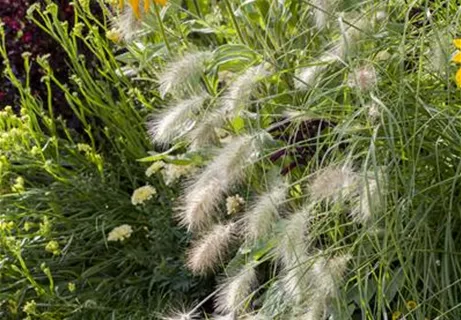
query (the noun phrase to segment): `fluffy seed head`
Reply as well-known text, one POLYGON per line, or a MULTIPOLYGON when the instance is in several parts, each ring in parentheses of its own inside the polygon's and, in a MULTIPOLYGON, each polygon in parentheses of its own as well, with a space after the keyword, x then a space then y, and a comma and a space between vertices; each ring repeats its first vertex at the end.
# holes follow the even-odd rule
POLYGON ((333 9, 334 11, 337 1, 335 0, 314 0, 313 3, 314 7, 313 12, 315 25, 317 29, 322 30, 327 27, 329 20, 329 16, 334 14, 333 9))
POLYGON ((178 101, 172 104, 162 113, 157 116, 155 116, 153 120, 149 122, 149 134, 151 135, 153 142, 162 145, 167 145, 182 137, 193 128, 196 122, 196 116, 201 110, 208 96, 207 94, 203 94, 194 96, 184 100, 178 101))
POLYGON ((310 257, 305 255, 302 261, 300 259, 298 264, 294 265, 289 269, 285 268, 284 275, 282 279, 285 292, 293 303, 295 307, 303 307, 308 306, 309 310, 305 315, 306 319, 317 319, 316 316, 324 316, 329 300, 337 295, 338 290, 345 273, 348 263, 351 258, 349 255, 343 255, 328 259, 324 257, 310 257))
POLYGON ((203 275, 215 269, 226 257, 228 248, 234 237, 235 224, 231 223, 232 224, 223 225, 219 224, 214 226, 212 230, 205 234, 202 238, 195 242, 189 250, 187 256, 187 266, 194 274, 203 275))
POLYGON ((313 199, 318 201, 326 199, 332 199, 334 201, 352 196, 356 193, 357 181, 357 176, 347 164, 342 166, 331 166, 324 169, 317 173, 315 178, 310 186, 310 192, 313 199))
POLYGON ((379 210, 383 205, 382 196, 386 186, 386 180, 383 172, 368 172, 365 176, 360 178, 360 188, 359 193, 355 201, 355 205, 351 212, 351 215, 355 223, 365 224, 369 223, 372 219, 375 211, 379 210))
POLYGON ((235 79, 230 85, 226 93, 222 98, 222 105, 219 111, 227 117, 231 117, 236 115, 240 110, 247 107, 246 104, 248 104, 250 100, 252 92, 255 86, 260 79, 270 74, 266 69, 264 65, 259 65, 257 66, 251 67, 242 74, 235 79))
POLYGON ((285 202, 288 189, 288 185, 282 181, 279 181, 274 183, 272 188, 271 188, 265 193, 259 196, 256 200, 249 212, 247 212, 244 218, 245 222, 245 234, 250 241, 255 241, 267 235, 271 232, 273 226, 279 218, 279 207, 285 202))
POLYGON ((210 225, 213 221, 213 215, 220 199, 234 186, 242 181, 245 176, 246 168, 258 157, 260 146, 257 138, 250 136, 240 136, 235 138, 223 148, 218 151, 218 155, 214 158, 185 191, 182 201, 182 206, 179 212, 179 217, 183 225, 187 226, 189 230, 203 229, 210 225))
POLYGON ((220 285, 218 293, 215 300, 216 310, 221 313, 234 312, 239 312, 243 310, 248 299, 257 283, 257 278, 255 269, 251 266, 247 266, 235 276, 227 279, 224 283, 220 285))
POLYGON ((196 125, 187 135, 186 137, 190 144, 190 151, 196 151, 200 150, 204 148, 215 146, 219 144, 219 138, 216 130, 224 125, 225 119, 221 113, 217 112, 212 112, 204 115, 200 121, 196 125))
POLYGON ((339 23, 342 35, 342 38, 338 40, 337 47, 337 51, 341 59, 345 59, 346 55, 356 49, 358 42, 364 39, 369 31, 372 30, 377 23, 381 23, 385 21, 385 15, 383 15, 381 11, 376 14, 368 15, 364 16, 347 18, 348 24, 345 24, 342 18, 339 19, 339 23))
POLYGON ((205 64, 212 56, 211 52, 206 51, 202 52, 188 53, 178 60, 168 63, 163 72, 159 77, 159 90, 162 98, 166 97, 166 94, 175 91, 179 92, 190 91, 194 92, 198 85, 198 81, 205 69, 205 64))
POLYGON ((351 88, 355 88, 361 91, 365 92, 370 90, 377 86, 377 76, 375 68, 371 65, 366 65, 358 68, 352 71, 349 75, 348 84, 351 88))
POLYGON ((373 122, 377 121, 380 117, 381 113, 380 115, 379 105, 373 102, 366 104, 365 107, 367 111, 367 115, 370 121, 373 122))
POLYGON ((294 306, 300 306, 307 298, 309 286, 312 281, 309 277, 308 269, 310 265, 310 258, 306 255, 301 256, 303 257, 298 257, 297 261, 292 261, 290 265, 285 267, 282 272, 281 282, 285 297, 289 299, 294 306))
POLYGON ((212 319, 213 320, 237 320, 237 318, 235 314, 233 313, 227 313, 229 314, 221 315, 214 315, 212 319))
POLYGON ((286 268, 292 268, 294 264, 299 264, 300 260, 305 259, 308 250, 310 239, 308 233, 309 227, 311 223, 311 219, 313 218, 312 212, 312 208, 307 206, 302 208, 291 215, 285 226, 283 233, 276 249, 282 265, 286 268))
POLYGON ((351 255, 346 254, 327 259, 323 257, 318 257, 308 273, 310 273, 309 277, 313 280, 311 284, 311 296, 313 300, 319 299, 323 299, 326 297, 330 298, 336 296, 339 285, 342 280, 347 269, 347 265, 351 258, 351 255))
POLYGON ((319 64, 320 65, 316 65, 303 68, 298 70, 294 82, 295 88, 299 90, 303 89, 307 89, 312 87, 316 85, 320 81, 321 77, 326 70, 328 66, 319 64))
POLYGON ((326 307, 324 303, 320 302, 319 304, 313 305, 310 306, 308 311, 298 317, 301 320, 321 320, 325 319, 325 311, 326 307))
POLYGON ((131 6, 127 4, 123 9, 123 10, 115 19, 113 23, 113 27, 112 31, 118 35, 118 38, 128 42, 131 41, 139 35, 142 25, 142 20, 138 19, 136 13, 131 6))
POLYGON ((193 311, 189 312, 187 312, 175 311, 171 313, 171 315, 165 317, 161 317, 162 320, 196 320, 200 319, 198 313, 193 311))

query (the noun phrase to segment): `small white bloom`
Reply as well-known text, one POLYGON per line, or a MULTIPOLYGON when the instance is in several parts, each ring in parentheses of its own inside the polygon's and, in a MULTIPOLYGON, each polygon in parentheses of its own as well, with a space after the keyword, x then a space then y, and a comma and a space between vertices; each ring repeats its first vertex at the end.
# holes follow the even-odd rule
POLYGON ((146 201, 150 200, 153 196, 157 194, 157 192, 155 188, 149 185, 146 185, 135 190, 132 195, 131 201, 133 205, 137 205, 142 204, 146 201))
POLYGON ((226 200, 226 210, 228 215, 232 215, 237 213, 240 212, 245 204, 245 200, 239 195, 237 194, 233 196, 229 196, 226 200))
POLYGON ((133 231, 132 227, 130 225, 124 224, 122 225, 117 227, 112 230, 108 235, 107 240, 110 241, 118 241, 122 242, 130 237, 133 231))
POLYGON ((178 165, 170 163, 171 164, 165 164, 164 169, 162 172, 163 178, 166 185, 169 186, 171 185, 183 177, 193 176, 198 170, 199 169, 195 166, 190 164, 188 165, 178 165))
POLYGON ((374 122, 379 119, 380 115, 380 112, 379 107, 377 103, 372 102, 366 105, 365 106, 365 107, 367 111, 367 115, 371 122, 374 122))
POLYGON ((164 168, 165 164, 163 161, 156 161, 150 166, 148 168, 145 173, 147 177, 151 177, 151 176, 159 171, 163 168, 164 168))

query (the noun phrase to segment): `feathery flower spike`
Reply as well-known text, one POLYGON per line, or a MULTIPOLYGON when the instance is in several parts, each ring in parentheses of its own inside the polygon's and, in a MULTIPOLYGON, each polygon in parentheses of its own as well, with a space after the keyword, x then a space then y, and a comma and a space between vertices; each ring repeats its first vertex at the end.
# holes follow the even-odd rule
POLYGON ((216 269, 219 264, 226 258, 228 249, 234 237, 235 231, 235 223, 231 223, 226 225, 218 224, 213 227, 213 229, 206 234, 200 239, 195 242, 189 250, 187 256, 187 266, 195 275, 203 275, 216 269))
POLYGON ((249 265, 243 268, 238 274, 233 277, 228 278, 219 286, 218 293, 215 299, 216 310, 221 313, 225 313, 238 312, 244 309, 246 300, 250 297, 253 290, 257 283, 257 275, 253 266, 249 265))

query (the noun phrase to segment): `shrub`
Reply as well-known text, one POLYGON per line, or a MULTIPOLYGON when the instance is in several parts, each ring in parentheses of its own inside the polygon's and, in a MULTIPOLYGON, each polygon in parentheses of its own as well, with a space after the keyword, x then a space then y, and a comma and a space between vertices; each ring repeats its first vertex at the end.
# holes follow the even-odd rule
MULTIPOLYGON (((144 17, 145 27, 137 31, 167 30, 151 36, 164 39, 164 47, 149 47, 150 39, 134 37, 132 49, 143 45, 139 55, 170 52, 166 66, 157 72, 156 66, 139 63, 144 72, 158 75, 159 90, 168 102, 165 112, 156 115, 150 131, 159 148, 169 142, 173 150, 187 146, 182 158, 195 159, 202 168, 185 187, 179 206, 179 219, 192 234, 193 242, 188 254, 188 267, 198 275, 216 276, 221 283, 210 297, 215 299, 216 318, 321 319, 332 317, 340 319, 449 317, 456 320, 460 314, 456 302, 460 293, 459 280, 457 195, 458 191, 457 148, 459 95, 452 77, 453 71, 449 63, 449 39, 458 26, 445 18, 456 16, 456 6, 432 2, 417 7, 402 3, 338 2, 333 6, 326 2, 274 1, 223 2, 213 7, 203 3, 193 13, 172 3, 163 10, 164 16, 144 17), (243 197, 249 205, 238 214, 226 215, 226 197, 243 197), (179 24, 175 18, 179 11, 187 18, 179 24), (214 18, 206 16, 214 10, 214 18)), ((212 314, 202 303, 180 316, 191 320, 199 313, 212 314)), ((171 155, 163 154, 151 158, 171 161, 171 155)))
POLYGON ((52 57, 42 56, 33 59, 28 53, 21 56, 25 75, 19 76, 10 60, 5 29, 1 29, 2 41, 0 53, 5 63, 5 76, 18 92, 18 108, 6 107, 0 114, 0 206, 2 210, 0 221, 0 276, 3 280, 0 295, 0 313, 2 318, 9 319, 25 318, 32 319, 154 319, 163 308, 173 302, 202 297, 200 293, 190 292, 194 282, 183 266, 182 251, 187 236, 171 222, 171 201, 178 195, 174 188, 166 188, 162 178, 157 176, 146 177, 145 168, 137 160, 147 153, 149 145, 144 128, 146 109, 140 105, 137 99, 148 99, 131 84, 125 76, 119 74, 120 66, 112 52, 111 44, 105 37, 106 24, 84 7, 75 5, 75 23, 73 27, 60 19, 58 7, 49 1, 47 7, 36 5, 29 10, 29 18, 61 46, 71 74, 66 82, 57 75, 52 57), (81 125, 77 131, 69 125, 69 121, 56 113, 53 96, 58 91, 62 93, 62 97, 81 125), (31 90, 31 70, 40 70, 47 98, 42 99, 31 90), (86 50, 94 51, 91 66, 81 53, 86 50))

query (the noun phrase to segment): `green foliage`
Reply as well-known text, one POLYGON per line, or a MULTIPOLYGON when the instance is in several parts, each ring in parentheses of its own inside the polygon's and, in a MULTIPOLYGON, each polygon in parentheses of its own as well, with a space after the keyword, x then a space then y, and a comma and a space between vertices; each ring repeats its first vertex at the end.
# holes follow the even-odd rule
MULTIPOLYGON (((453 69, 449 64, 451 35, 457 34, 459 27, 452 18, 457 16, 457 5, 438 2, 406 4, 402 2, 366 2, 346 1, 327 14, 328 26, 320 30, 311 15, 316 8, 308 1, 264 1, 223 1, 209 6, 202 4, 202 12, 216 11, 212 18, 201 17, 195 9, 187 10, 173 4, 165 10, 163 23, 168 35, 167 43, 175 51, 213 50, 213 55, 203 72, 199 87, 212 96, 212 102, 198 115, 193 115, 199 126, 218 110, 240 75, 251 66, 264 62, 272 76, 263 77, 258 88, 237 112, 215 126, 221 134, 233 136, 267 131, 283 119, 291 120, 283 133, 285 140, 263 151, 244 181, 225 192, 246 195, 248 202, 271 185, 274 172, 295 161, 296 166, 287 175, 290 185, 289 198, 270 235, 253 244, 242 233, 233 249, 238 252, 226 268, 227 260, 222 259, 217 266, 227 279, 249 264, 255 264, 260 276, 259 288, 246 296, 252 307, 247 311, 273 318, 296 318, 309 311, 312 305, 299 308, 283 287, 284 269, 274 251, 280 244, 294 215, 302 205, 310 207, 315 223, 309 224, 309 259, 324 258, 328 261, 343 253, 352 254, 344 282, 339 286, 337 296, 328 301, 328 312, 339 318, 376 318, 386 314, 389 319, 399 311, 408 319, 442 317, 459 318, 459 244, 458 179, 459 93, 452 79, 453 69), (316 201, 311 189, 316 177, 329 165, 339 165, 347 163, 361 176, 372 181, 383 171, 386 177, 382 190, 377 190, 380 204, 369 223, 358 223, 350 218, 356 208, 354 202, 316 201), (327 121, 334 126, 297 139, 298 133, 313 119, 327 121), (371 85, 354 84, 356 73, 371 78, 371 85), (292 150, 277 162, 268 161, 270 156, 284 149, 292 150), (303 72, 314 66, 320 66, 320 72, 311 80, 303 72), (223 70, 235 73, 227 83, 218 77, 223 70), (334 51, 345 39, 347 52, 334 51), (179 25, 176 20, 179 10, 186 21, 179 25), (416 308, 408 308, 408 302, 416 301, 416 308), (304 148, 312 151, 296 155, 304 148), (295 117, 287 117, 287 112, 296 113, 295 117)), ((219 214, 219 210, 212 219, 221 223, 239 222, 242 216, 232 217, 219 214)), ((311 270, 309 261, 299 261, 292 269, 311 270)), ((150 56, 161 57, 168 50, 157 46, 150 56)), ((206 242, 206 232, 199 231, 194 234, 206 242)), ((192 141, 187 136, 178 143, 187 145, 192 141)), ((146 72, 159 73, 154 63, 146 72)), ((220 157, 209 156, 209 149, 200 150, 212 160, 220 157)), ((221 208, 222 199, 218 196, 216 207, 221 208)), ((172 91, 170 98, 174 100, 178 93, 172 91)), ((142 61, 141 52, 133 52, 142 61)))
MULTIPOLYGON (((2 112, 1 204, 5 213, 1 224, 1 276, 6 288, 1 291, 4 314, 47 318, 155 318, 165 305, 202 298, 209 293, 216 300, 213 310, 230 316, 261 316, 276 320, 326 315, 339 319, 459 318, 459 92, 452 79, 450 39, 459 32, 457 4, 439 1, 405 3, 400 1, 339 1, 326 11, 321 1, 276 0, 172 1, 166 7, 155 6, 135 24, 131 39, 116 36, 124 30, 111 29, 115 45, 106 36, 109 21, 99 21, 88 10, 77 5, 76 23, 72 28, 60 22, 54 5, 31 10, 32 19, 64 47, 74 74, 67 85, 57 81, 45 58, 37 59, 44 71, 44 83, 53 82, 65 92, 65 97, 81 125, 81 133, 69 130, 64 120, 56 118, 51 101, 38 101, 7 65, 7 75, 21 93, 23 119, 2 112), (183 100, 206 91, 209 96, 200 111, 187 113, 187 120, 175 129, 171 145, 150 154, 144 123, 149 112, 159 122, 183 100), (194 271, 214 270, 221 285, 216 293, 207 287, 209 279, 193 282, 181 266, 186 237, 171 219, 171 207, 178 206, 174 180, 185 175, 193 179, 179 206, 184 224, 192 230, 193 242, 187 265, 194 271), (268 216, 268 229, 253 237, 247 222, 260 201, 273 198, 274 181, 283 180, 287 188, 284 200, 275 203, 275 214, 268 216), (136 207, 129 202, 132 191, 147 183, 157 188, 156 198, 136 207), (131 237, 119 242, 107 241, 110 230, 125 224, 132 226, 131 237), (224 215, 227 196, 238 194, 247 201, 243 208, 224 215), (234 230, 236 238, 200 229, 220 223, 234 230), (97 65, 88 65, 79 53, 83 45, 97 57, 97 65), (187 222, 206 206, 206 223, 194 225, 187 222), (258 285, 238 282, 254 269, 258 285), (200 63, 188 59, 193 52, 211 52, 200 63), (363 214, 363 199, 374 193, 369 213, 363 214), (146 163, 152 162, 155 175, 143 176, 146 163)), ((207 317, 212 311, 205 299, 192 310, 207 317)), ((101 1, 100 4, 108 20, 114 13, 101 1)), ((273 204, 260 207, 273 213, 273 204)), ((159 128, 154 121, 151 135, 159 128)))
POLYGON ((42 80, 49 88, 48 101, 38 100, 28 88, 28 72, 25 79, 19 79, 8 63, 4 43, 0 50, 6 68, 5 75, 16 87, 20 95, 21 106, 8 107, 0 112, 0 275, 2 286, 0 293, 0 318, 6 319, 156 319, 159 311, 173 302, 180 302, 201 297, 200 292, 190 291, 195 282, 184 268, 182 258, 186 235, 176 227, 172 218, 172 202, 178 194, 174 188, 167 188, 161 176, 146 177, 146 166, 137 161, 147 153, 149 147, 144 123, 148 110, 139 101, 150 99, 120 72, 121 66, 112 52, 110 41, 105 36, 107 21, 99 21, 88 11, 76 5, 75 23, 72 27, 60 21, 55 4, 50 3, 46 8, 31 7, 28 15, 65 50, 69 66, 73 73, 68 82, 63 83, 54 76, 46 57, 33 58, 27 53, 23 55, 26 73, 32 64, 39 64, 43 72, 42 80), (51 82, 61 89, 78 122, 69 126, 70 119, 63 119, 54 107, 51 82), (131 199, 133 191, 147 183, 157 188, 157 195, 140 205, 133 205, 131 199), (112 241, 107 237, 113 229, 122 225, 131 225, 132 233, 124 241, 112 241), (96 58, 90 66, 81 54, 82 46, 91 51, 96 58))

